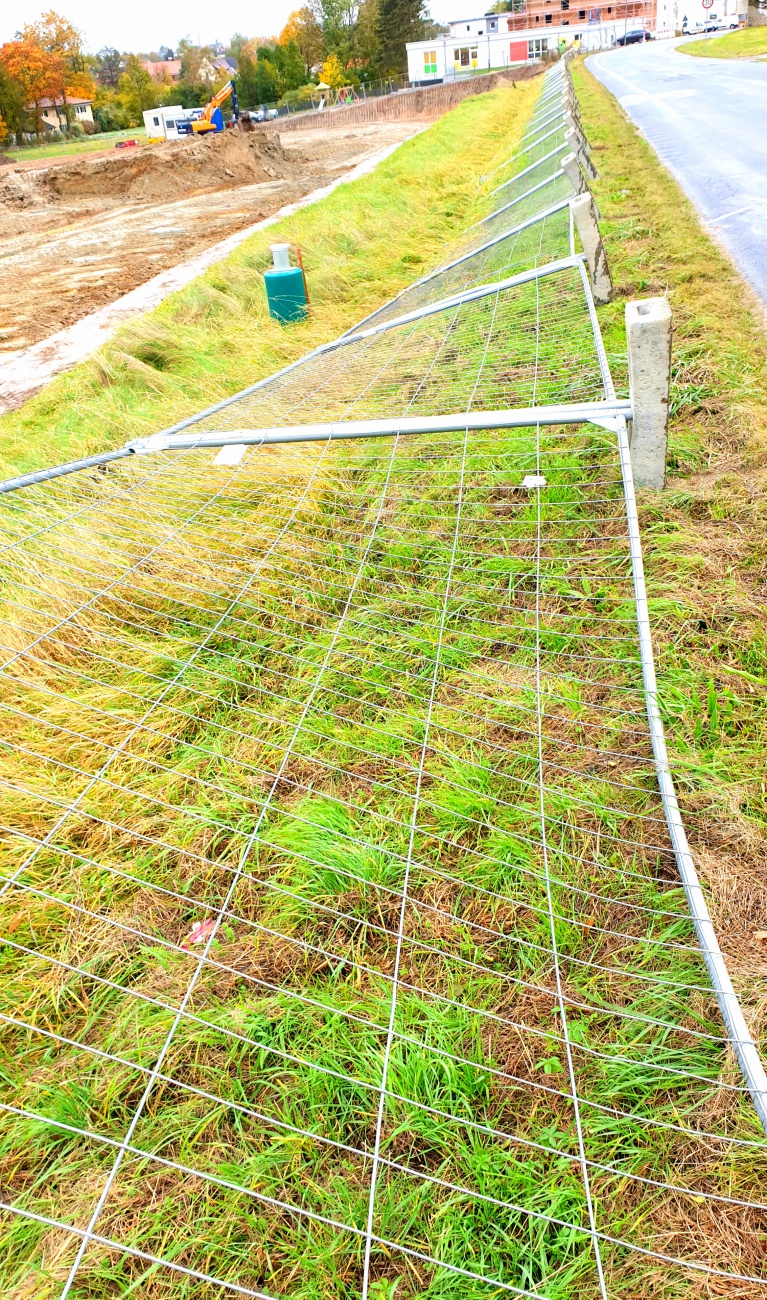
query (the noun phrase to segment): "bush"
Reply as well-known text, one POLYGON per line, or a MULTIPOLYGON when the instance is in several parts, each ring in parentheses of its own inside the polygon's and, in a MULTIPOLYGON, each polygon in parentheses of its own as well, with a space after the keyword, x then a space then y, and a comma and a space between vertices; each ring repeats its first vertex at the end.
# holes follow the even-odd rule
POLYGON ((113 102, 105 102, 94 106, 93 111, 94 118, 98 131, 109 132, 121 130, 128 126, 128 116, 124 109, 119 105, 113 102))

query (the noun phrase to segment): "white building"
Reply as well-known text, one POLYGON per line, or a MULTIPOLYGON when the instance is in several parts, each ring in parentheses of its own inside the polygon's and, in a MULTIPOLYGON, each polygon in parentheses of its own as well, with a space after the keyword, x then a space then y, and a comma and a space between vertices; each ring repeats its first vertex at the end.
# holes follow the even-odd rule
MULTIPOLYGON (((509 20, 515 19, 518 26, 519 14, 486 14, 481 18, 460 20, 449 23, 450 35, 407 44, 409 81, 418 83, 449 80, 478 71, 497 70, 540 57, 549 50, 556 51, 561 39, 569 46, 576 38, 583 49, 609 48, 624 29, 624 23, 608 20, 574 28, 566 20, 556 24, 547 22, 543 30, 532 26, 518 30, 509 30, 509 20)), ((632 25, 642 26, 641 20, 632 25)))

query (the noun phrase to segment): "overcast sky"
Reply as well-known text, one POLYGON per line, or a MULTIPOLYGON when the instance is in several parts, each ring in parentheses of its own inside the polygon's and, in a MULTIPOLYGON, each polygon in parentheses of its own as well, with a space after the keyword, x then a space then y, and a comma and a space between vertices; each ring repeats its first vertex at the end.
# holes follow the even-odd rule
POLYGON ((302 0, 228 0, 224 4, 212 5, 204 0, 132 0, 127 3, 113 4, 98 0, 11 0, 0 5, 0 43, 12 39, 20 27, 39 18, 42 11, 52 8, 64 15, 84 32, 87 51, 95 52, 107 44, 123 51, 156 51, 160 45, 174 46, 185 35, 206 45, 218 39, 226 44, 233 33, 239 31, 248 36, 278 34, 291 10, 301 7, 302 0))

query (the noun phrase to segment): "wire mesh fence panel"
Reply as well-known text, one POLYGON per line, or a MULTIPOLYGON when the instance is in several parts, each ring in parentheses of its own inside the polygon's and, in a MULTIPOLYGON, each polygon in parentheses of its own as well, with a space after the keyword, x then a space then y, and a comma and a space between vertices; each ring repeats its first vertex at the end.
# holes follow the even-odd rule
MULTIPOLYGON (((534 1297, 764 1294, 764 1209, 755 1190, 766 1147, 721 1019, 675 863, 648 728, 620 423, 494 429, 249 449, 238 466, 217 465, 210 449, 136 458, 6 497, 0 642, 2 836, 3 1270, 8 1294, 44 1296, 330 1296, 534 1297)), ((612 388, 578 263, 550 276, 490 293, 320 355, 196 423, 198 432, 419 413, 476 412, 610 398, 612 388)), ((475 282, 517 264, 513 245, 466 271, 475 282)))
MULTIPOLYGON (((444 271, 437 271, 404 291, 392 301, 367 318, 366 324, 380 323, 424 304, 433 302, 483 283, 492 283, 505 277, 567 257, 571 248, 569 211, 566 207, 521 229, 514 228, 532 216, 531 210, 524 216, 501 214, 456 245, 444 271)), ((540 210, 540 198, 535 194, 529 204, 540 210)), ((587 316, 582 292, 579 297, 580 311, 587 316)), ((569 181, 562 175, 565 187, 572 193, 569 181)))
MULTIPOLYGON (((599 400, 605 389, 578 265, 569 265, 558 274, 488 294, 478 300, 451 307, 410 323, 392 327, 372 338, 349 343, 334 352, 309 358, 305 364, 193 424, 195 431, 255 428, 361 418, 376 418, 438 414, 451 411, 482 411, 557 402, 599 400)), ((436 296, 443 298, 460 285, 442 285, 436 296)), ((403 312, 422 305, 399 300, 403 312)))

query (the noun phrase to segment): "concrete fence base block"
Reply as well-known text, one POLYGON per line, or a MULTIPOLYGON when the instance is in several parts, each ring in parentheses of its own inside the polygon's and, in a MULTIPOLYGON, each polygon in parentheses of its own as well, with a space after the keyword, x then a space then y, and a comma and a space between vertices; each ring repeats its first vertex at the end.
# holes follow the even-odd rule
POLYGON ((570 200, 570 206, 586 257, 589 270, 591 286, 595 302, 600 303, 608 302, 612 294, 612 284, 606 254, 599 230, 596 210, 591 196, 588 192, 570 200))
MULTIPOLYGON (((570 182, 576 195, 590 193, 588 183, 574 153, 568 153, 560 161, 560 166, 570 182)), ((601 220, 601 214, 598 205, 591 195, 597 220, 601 220)))
POLYGON ((630 440, 632 471, 636 486, 659 490, 665 486, 671 363, 672 322, 670 306, 665 298, 655 297, 626 303, 625 311, 630 389, 633 411, 630 440))
POLYGON ((586 149, 586 143, 582 128, 578 120, 568 108, 564 113, 564 121, 567 130, 573 130, 579 138, 582 148, 586 149))
POLYGON ((582 143, 581 139, 575 130, 571 129, 565 132, 565 141, 570 151, 575 154, 581 168, 588 179, 594 180, 598 179, 598 173, 582 143))
POLYGON ((588 192, 588 184, 579 164, 575 153, 568 153, 561 158, 560 163, 561 168, 569 180, 576 195, 579 195, 588 192))

